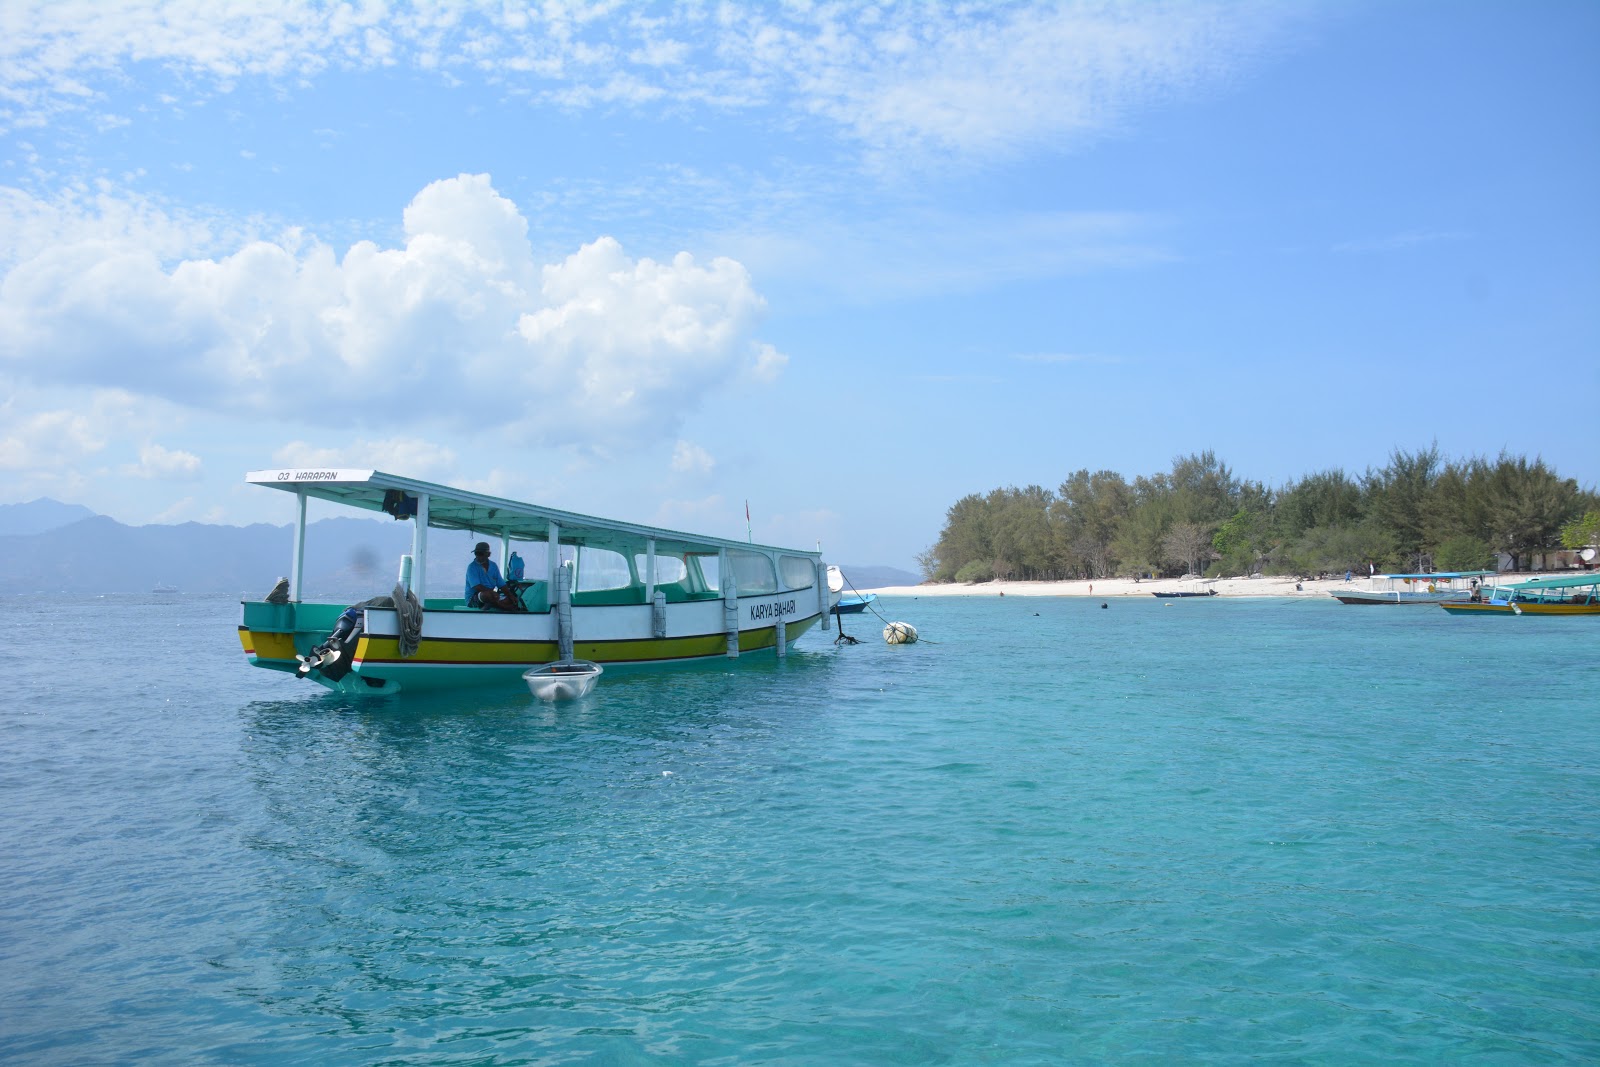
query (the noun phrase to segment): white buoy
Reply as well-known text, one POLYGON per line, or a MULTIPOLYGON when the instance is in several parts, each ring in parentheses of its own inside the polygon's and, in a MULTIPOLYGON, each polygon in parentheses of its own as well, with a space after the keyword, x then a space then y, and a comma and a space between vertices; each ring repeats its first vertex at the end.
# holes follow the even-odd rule
POLYGON ((885 641, 891 645, 916 643, 918 636, 916 629, 909 623, 896 621, 889 623, 884 629, 883 634, 885 641))

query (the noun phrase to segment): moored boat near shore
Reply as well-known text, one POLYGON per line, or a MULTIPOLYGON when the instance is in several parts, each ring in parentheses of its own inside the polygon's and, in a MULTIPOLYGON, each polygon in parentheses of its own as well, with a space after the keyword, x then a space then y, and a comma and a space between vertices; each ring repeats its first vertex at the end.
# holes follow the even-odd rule
POLYGON ((838 566, 828 564, 827 569, 828 588, 838 597, 831 610, 836 615, 861 613, 877 600, 877 593, 861 593, 854 588, 838 566), (843 592, 848 586, 850 593, 843 592))
POLYGON ((1366 589, 1336 589, 1329 594, 1344 604, 1363 605, 1421 605, 1468 600, 1483 581, 1497 572, 1477 571, 1373 575, 1366 589))
POLYGON ((1587 573, 1575 575, 1534 579, 1484 591, 1480 599, 1440 604, 1446 612, 1455 615, 1560 616, 1585 615, 1600 615, 1600 574, 1587 573))
POLYGON ((835 615, 860 613, 877 600, 877 593, 868 593, 861 595, 851 595, 841 596, 837 603, 833 606, 832 611, 835 615))
POLYGON ((292 470, 251 471, 246 481, 294 493, 298 501, 294 550, 287 602, 244 601, 238 635, 252 665, 311 678, 335 691, 380 695, 406 691, 489 685, 520 686, 529 668, 582 658, 605 666, 660 665, 763 652, 784 656, 790 643, 819 622, 827 630, 832 600, 821 554, 671 531, 550 509, 369 470, 292 470), (301 601, 307 499, 314 498, 414 521, 412 553, 402 557, 394 595, 354 605, 301 601), (460 530, 499 539, 499 559, 509 561, 515 544, 532 560, 525 581, 510 582, 515 611, 471 608, 462 596, 431 597, 424 588, 429 529, 460 530))

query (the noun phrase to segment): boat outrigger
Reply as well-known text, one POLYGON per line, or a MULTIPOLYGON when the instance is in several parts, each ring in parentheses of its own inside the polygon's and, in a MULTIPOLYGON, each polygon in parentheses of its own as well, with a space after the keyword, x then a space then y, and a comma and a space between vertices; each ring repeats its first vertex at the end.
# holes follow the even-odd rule
POLYGON ((1526 615, 1545 616, 1600 615, 1600 573, 1582 574, 1536 579, 1484 590, 1479 599, 1440 604, 1445 611, 1454 615, 1526 615))
POLYGON ((373 695, 474 686, 522 686, 529 668, 579 659, 610 667, 683 663, 764 651, 786 656, 788 645, 819 622, 827 631, 832 600, 821 554, 676 532, 501 499, 372 470, 294 469, 250 472, 246 481, 294 493, 297 503, 294 549, 287 589, 261 601, 244 601, 238 636, 253 665, 309 677, 335 691, 373 695), (354 606, 301 601, 307 502, 311 497, 414 521, 412 551, 401 558, 395 595, 354 606), (529 549, 527 580, 510 582, 518 611, 471 608, 462 596, 432 597, 424 589, 429 529, 461 530, 499 538, 501 561, 511 559, 513 544, 529 549))

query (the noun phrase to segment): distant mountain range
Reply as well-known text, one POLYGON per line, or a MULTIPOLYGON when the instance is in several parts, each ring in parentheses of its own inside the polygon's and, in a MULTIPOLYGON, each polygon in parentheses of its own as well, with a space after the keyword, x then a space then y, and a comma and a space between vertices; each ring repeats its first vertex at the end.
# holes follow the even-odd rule
POLYGON ((841 565, 840 569, 849 583, 859 590, 865 590, 890 586, 910 586, 920 584, 923 578, 908 571, 886 566, 841 565))
POLYGON ((84 506, 64 504, 47 498, 40 498, 28 503, 16 504, 0 504, 0 536, 25 535, 43 532, 61 527, 80 520, 95 517, 96 513, 84 506))
MULTIPOLYGON (((0 505, 0 595, 43 594, 143 593, 174 587, 181 593, 226 593, 262 598, 292 566, 293 526, 258 524, 243 527, 203 524, 127 526, 80 506, 43 498, 28 503, 0 505)), ((412 524, 389 519, 331 518, 308 524, 304 578, 306 597, 354 601, 391 592, 401 555, 410 550, 412 524)), ((474 537, 464 532, 435 530, 430 533, 428 589, 443 596, 459 587, 474 537)), ((842 566, 845 575, 856 588, 917 583, 917 577, 890 567, 842 566)))

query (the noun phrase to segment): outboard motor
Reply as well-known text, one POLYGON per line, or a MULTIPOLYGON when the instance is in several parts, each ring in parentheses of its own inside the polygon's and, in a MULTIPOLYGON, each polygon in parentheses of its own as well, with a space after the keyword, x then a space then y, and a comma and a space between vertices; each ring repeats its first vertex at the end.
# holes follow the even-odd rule
POLYGON ((330 681, 338 681, 348 674, 353 664, 353 656, 363 630, 363 608, 353 607, 342 612, 328 640, 312 649, 309 655, 299 658, 301 662, 296 672, 297 677, 305 678, 314 670, 330 681))

